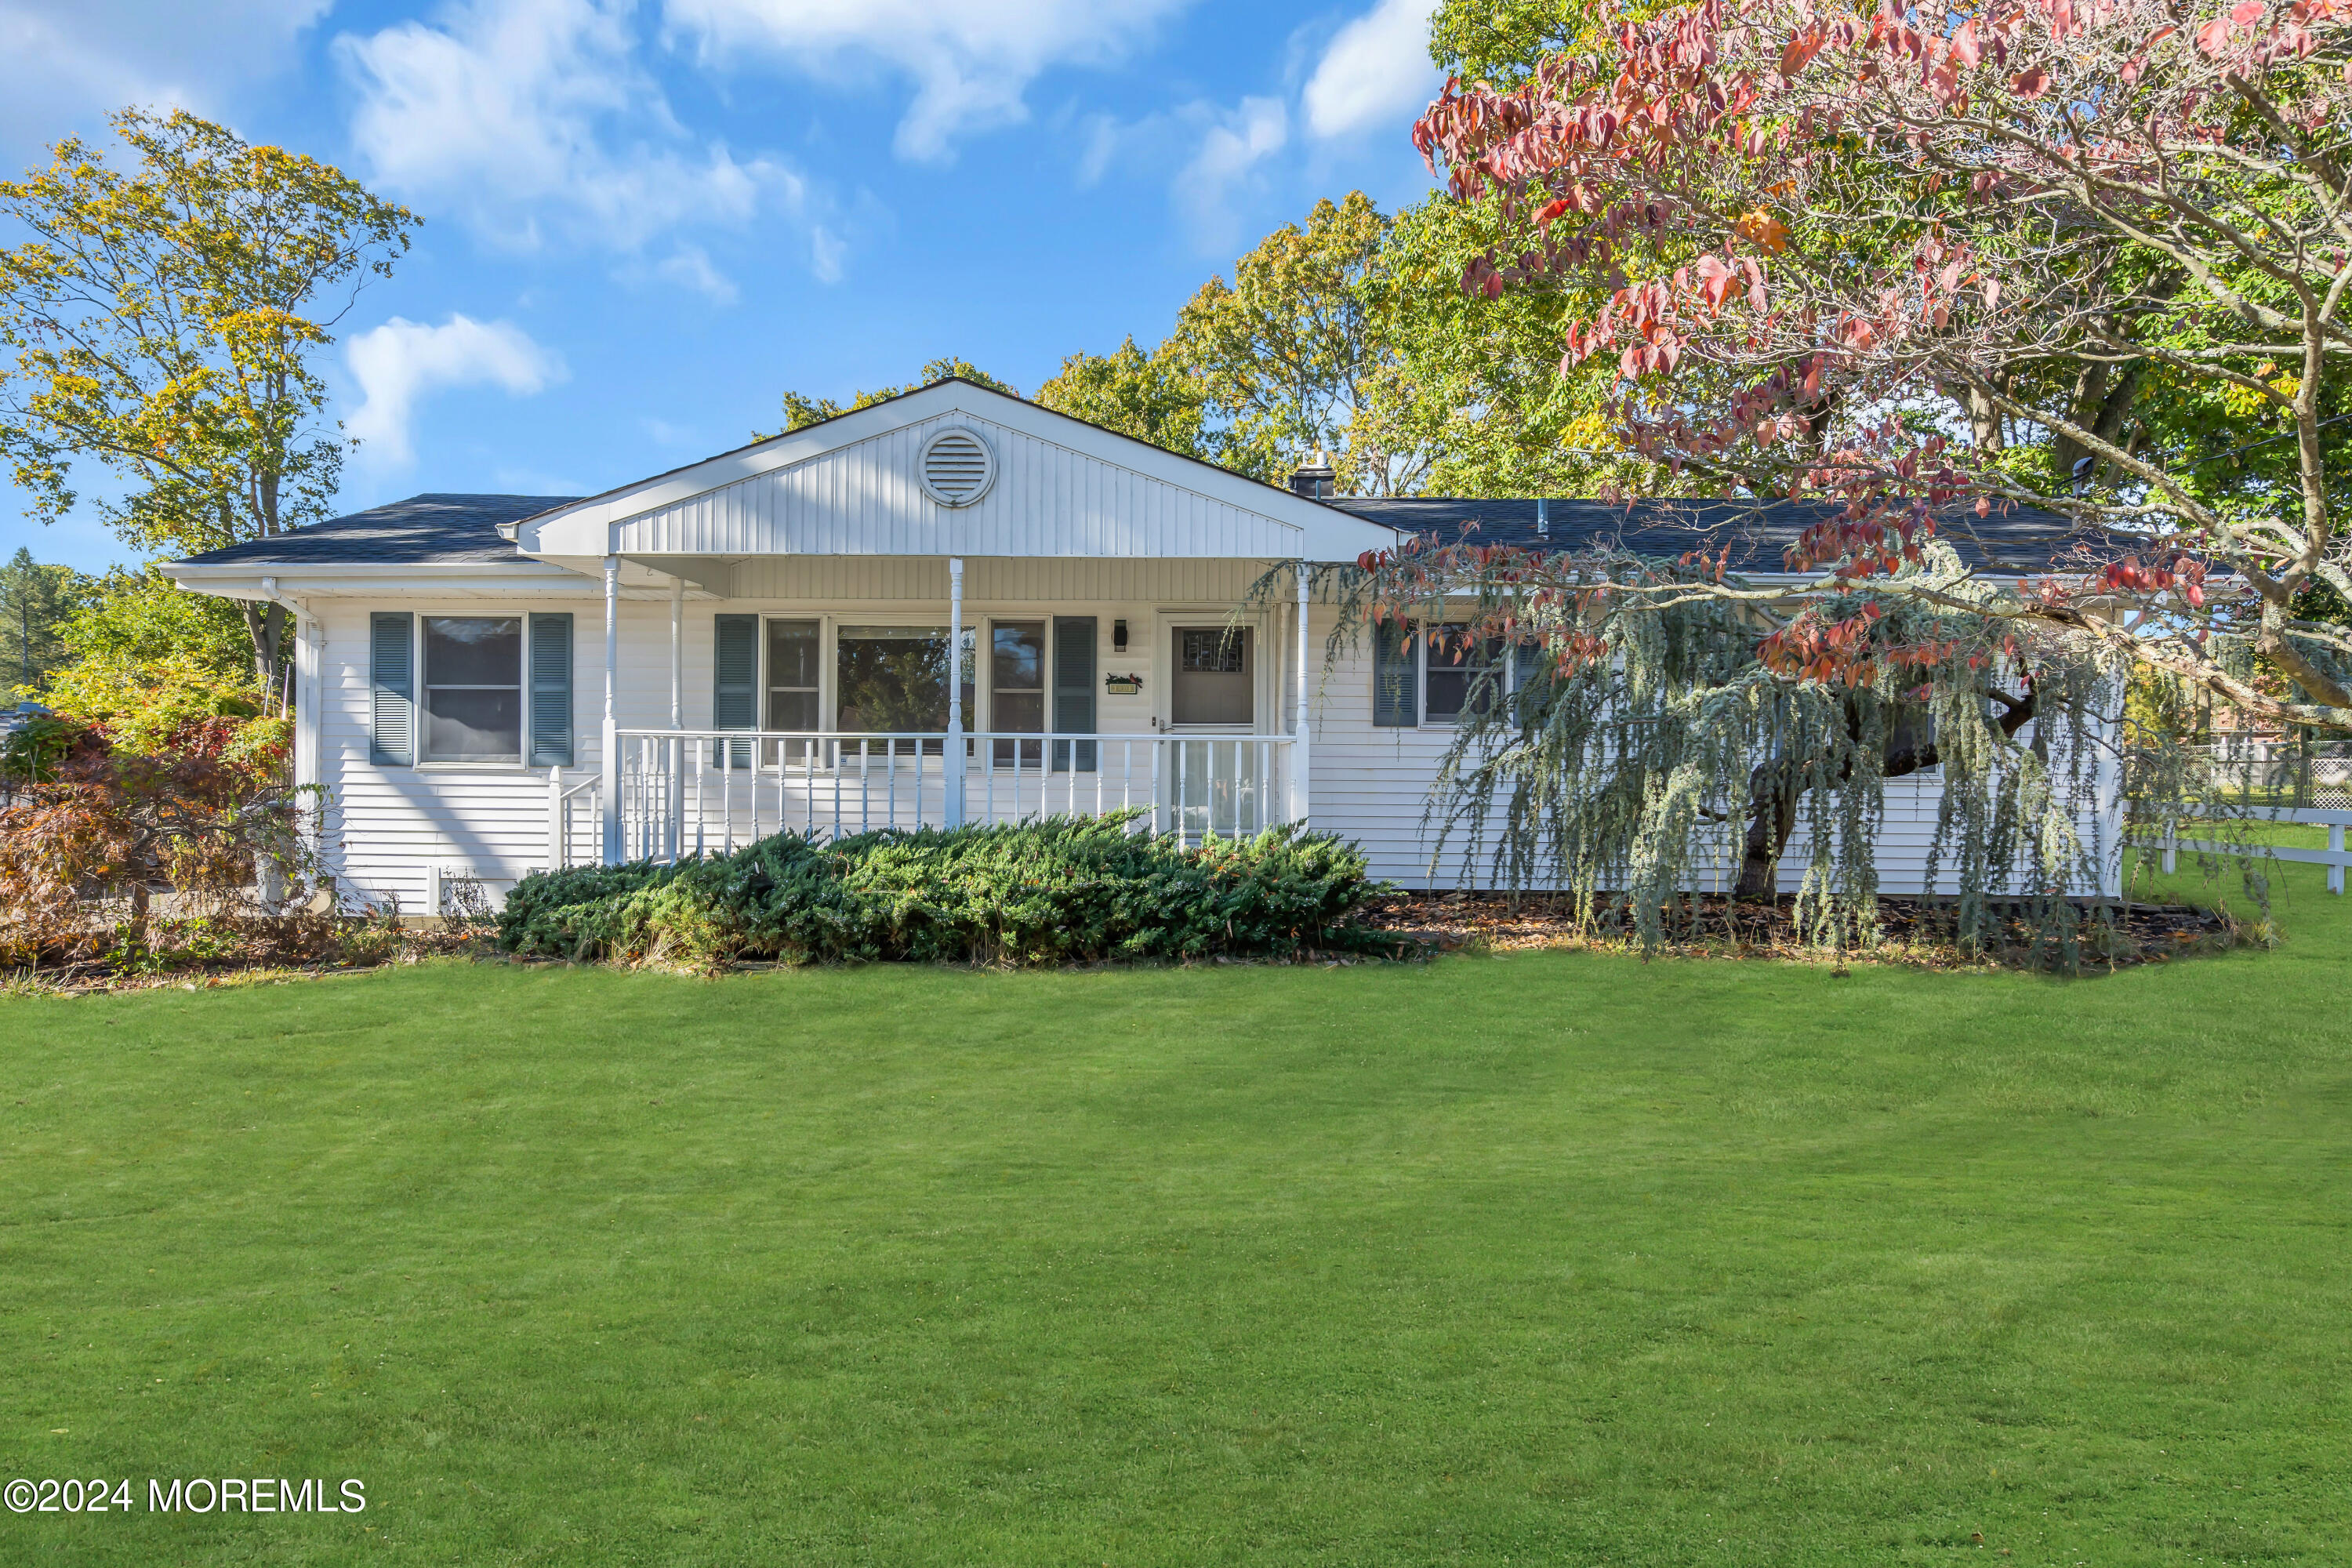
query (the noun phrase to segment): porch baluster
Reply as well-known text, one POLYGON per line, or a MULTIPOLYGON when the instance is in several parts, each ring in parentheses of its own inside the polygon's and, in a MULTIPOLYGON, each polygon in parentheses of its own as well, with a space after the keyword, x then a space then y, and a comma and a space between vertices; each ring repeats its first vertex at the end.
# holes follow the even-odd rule
POLYGON ((709 748, 698 743, 694 748, 695 764, 694 813, 694 853, 697 859, 702 858, 706 851, 705 774, 709 748))
POLYGON ((1255 747, 1257 759, 1257 789, 1255 802, 1255 830, 1263 830, 1268 824, 1268 807, 1272 746, 1265 742, 1257 742, 1255 747))

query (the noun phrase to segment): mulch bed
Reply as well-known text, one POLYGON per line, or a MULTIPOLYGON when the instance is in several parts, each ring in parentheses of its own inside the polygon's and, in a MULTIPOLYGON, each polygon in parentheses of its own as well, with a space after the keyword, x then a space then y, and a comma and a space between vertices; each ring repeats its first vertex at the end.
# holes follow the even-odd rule
POLYGON ((129 970, 115 967, 103 959, 82 956, 51 957, 35 969, 0 973, 0 992, 72 995, 168 988, 196 990, 347 973, 437 957, 477 957, 489 951, 483 933, 453 926, 444 930, 404 930, 376 942, 349 944, 341 951, 320 952, 318 942, 302 944, 272 942, 266 935, 239 944, 236 951, 210 957, 171 952, 129 970))
MULTIPOLYGON (((1879 905, 1884 941, 1876 949, 1840 955, 1801 942, 1792 926, 1793 897, 1770 902, 1704 898, 1699 921, 1669 951, 1685 957, 1748 957, 1805 962, 1886 962, 1935 968, 2030 965, 2025 927, 2017 925, 2018 944, 1987 955, 1963 956, 1943 937, 1943 901, 1883 897, 1879 905)), ((1625 937, 1578 929, 1565 898, 1456 892, 1397 897, 1366 906, 1363 924, 1395 936, 1395 952, 1314 953, 1290 961, 1339 964, 1391 958, 1412 960, 1449 952, 1577 948, 1622 952, 1633 946, 1625 937)), ((322 957, 255 951, 210 962, 182 960, 128 974, 87 959, 42 968, 37 976, 0 974, 7 988, 69 994, 166 987, 193 989, 307 978, 441 957, 490 958, 510 963, 561 963, 560 960, 515 960, 497 952, 483 930, 453 925, 446 930, 406 929, 377 950, 322 957)), ((2242 941, 2241 926, 2226 913, 2194 907, 2135 904, 2120 914, 2124 941, 2112 954, 2084 955, 2084 969, 2123 967, 2229 950, 2242 941)), ((748 961, 726 965, 732 971, 759 971, 781 966, 748 961)), ((1217 964, 1265 962, 1245 956, 1219 956, 1217 964)))
MULTIPOLYGON (((1429 950, 1454 951, 1467 948, 1517 950, 1559 947, 1622 948, 1630 944, 1623 936, 1581 930, 1574 923, 1571 900, 1542 895, 1455 892, 1403 896, 1368 907, 1366 923, 1429 950)), ((1673 948, 1679 954, 1821 959, 1832 956, 1801 941, 1793 925, 1794 897, 1785 895, 1771 901, 1702 898, 1698 920, 1673 948)), ((2113 952, 2098 955, 2099 968, 2166 962, 2186 954, 2224 951, 2240 942, 2240 926, 2227 913, 2189 906, 2135 904, 2116 911, 2121 940, 2113 952)), ((2011 921, 2014 945, 1974 959, 1959 953, 1945 935, 1948 901, 1883 896, 1879 901, 1883 945, 1844 957, 1936 965, 2029 963, 2031 931, 2021 921, 2011 921)))

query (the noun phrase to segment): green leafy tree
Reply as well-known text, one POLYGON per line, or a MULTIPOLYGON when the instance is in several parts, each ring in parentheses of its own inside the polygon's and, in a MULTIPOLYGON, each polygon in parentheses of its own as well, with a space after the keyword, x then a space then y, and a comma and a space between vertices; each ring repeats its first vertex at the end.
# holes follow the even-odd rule
POLYGON ((961 378, 1019 398, 1022 395, 1016 386, 991 376, 962 358, 940 357, 925 363, 919 380, 905 385, 890 385, 856 392, 846 404, 829 398, 814 397, 793 390, 785 393, 782 402, 786 422, 780 431, 753 432, 753 441, 770 439, 903 395, 937 381, 951 377, 961 378))
POLYGON ((1617 28, 1626 22, 1648 20, 1667 7, 1664 0, 1633 0, 1604 5, 1591 0, 1444 0, 1431 17, 1430 56, 1438 68, 1460 80, 1514 87, 1530 79, 1547 57, 1592 55, 1610 47, 1617 28))
MULTIPOLYGON (((1548 277, 1491 298, 1463 289, 1465 269, 1512 238, 1508 214, 1498 200, 1450 199, 1441 193, 1400 213, 1366 282, 1373 314, 1393 357, 1393 370, 1373 382, 1372 418, 1430 453, 1423 490, 1463 497, 1695 492, 1698 478, 1668 474, 1623 448, 1610 415, 1616 377, 1611 365, 1563 363, 1562 345, 1569 322, 1606 298, 1581 277, 1548 277)), ((1618 26, 1658 12, 1656 0, 1608 7, 1583 0, 1446 0, 1431 17, 1430 55, 1440 69, 1461 80, 1517 87, 1549 57, 1586 58, 1612 48, 1618 26)))
POLYGON ((37 563, 27 547, 21 546, 0 572, 0 699, 12 703, 33 696, 48 676, 70 659, 71 652, 61 634, 79 597, 79 577, 68 567, 37 563))
POLYGON ((1400 214, 1367 286, 1394 361, 1372 384, 1369 418, 1395 430, 1392 442, 1415 445, 1429 455, 1422 489, 1448 496, 1572 496, 1632 489, 1650 477, 1650 467, 1619 447, 1607 412, 1612 379, 1587 366, 1563 371, 1559 346, 1576 301, 1569 291, 1518 290, 1495 300, 1467 297, 1459 286, 1464 264, 1493 245, 1498 230, 1492 205, 1430 201, 1400 214))
POLYGON ((152 565, 142 570, 117 569, 86 584, 79 604, 59 627, 58 641, 70 658, 123 664, 153 664, 183 655, 217 679, 255 679, 245 615, 237 605, 223 598, 184 591, 152 565))
POLYGON ((1410 422, 1389 416, 1401 400, 1393 387, 1383 400, 1374 390, 1398 373, 1386 314, 1377 310, 1377 273, 1391 222, 1362 192, 1354 192, 1339 203, 1318 201, 1303 225, 1284 225, 1235 261, 1232 281, 1213 276, 1181 310, 1174 331, 1157 354, 1200 386, 1209 418, 1204 442, 1214 461, 1270 482, 1282 482, 1306 454, 1320 448, 1337 469, 1342 492, 1376 495, 1410 493, 1421 488, 1430 459, 1410 422))
POLYGON ((1207 436, 1207 395, 1199 379, 1179 365, 1165 347, 1148 353, 1130 336, 1111 354, 1074 353, 1066 358, 1059 373, 1039 388, 1036 401, 1050 408, 1185 456, 1213 460, 1215 456, 1207 436))
MULTIPOLYGON (((280 148, 255 145, 194 114, 127 109, 110 121, 136 161, 128 170, 110 167, 101 151, 72 138, 52 146, 50 166, 0 185, 0 212, 32 237, 0 255, 0 336, 14 358, 0 362, 0 447, 44 522, 74 507, 76 465, 96 462, 130 489, 100 510, 126 541, 143 550, 203 551, 282 532, 328 515, 348 442, 325 416, 326 389, 316 364, 362 285, 389 273, 416 220, 331 166, 280 148)), ((283 659, 283 607, 254 605, 244 612, 257 676, 271 683, 283 659)))

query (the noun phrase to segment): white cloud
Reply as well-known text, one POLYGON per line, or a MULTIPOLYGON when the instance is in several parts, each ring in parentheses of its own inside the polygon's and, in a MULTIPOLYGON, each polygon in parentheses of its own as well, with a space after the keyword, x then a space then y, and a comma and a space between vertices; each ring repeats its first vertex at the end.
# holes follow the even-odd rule
POLYGON ((345 360, 362 394, 362 402, 346 421, 349 433, 368 444, 367 457, 383 465, 404 465, 413 460, 412 423, 417 401, 431 390, 492 384, 517 396, 532 395, 568 374, 560 356, 538 345, 519 328, 507 321, 480 322, 455 313, 444 325, 433 326, 396 317, 348 341, 345 360))
POLYGON ((701 294, 716 305, 726 306, 736 303, 740 292, 732 280, 718 270, 701 246, 681 243, 673 254, 655 267, 656 276, 701 294))
POLYGON ((1303 90, 1302 104, 1307 129, 1318 139, 1334 140, 1377 129, 1399 131, 1435 95, 1442 82, 1428 54, 1433 0, 1380 0, 1371 11, 1344 26, 1333 38, 1303 90))
POLYGON ((211 0, 206 4, 154 5, 154 0, 0 0, 0 138, 9 157, 24 155, 75 129, 89 129, 100 112, 131 104, 186 108, 218 118, 235 89, 290 64, 294 41, 329 8, 330 0, 211 0))
POLYGON ((1219 119, 1202 138, 1195 154, 1176 177, 1174 194, 1180 208, 1191 222, 1195 245, 1206 253, 1230 247, 1239 223, 1232 205, 1232 196, 1259 165, 1281 151, 1288 142, 1288 117, 1282 101, 1269 98, 1244 98, 1234 111, 1219 119))
POLYGON ((846 241, 821 223, 813 228, 811 236, 811 266, 813 274, 818 281, 827 284, 838 283, 843 274, 843 266, 847 247, 846 241))
POLYGON ((1085 147, 1076 168, 1076 181, 1080 188, 1090 188, 1100 182, 1119 148, 1121 136, 1119 124, 1111 115, 1097 113, 1087 117, 1081 123, 1085 135, 1085 147))
POLYGON ((896 132, 895 149, 903 157, 923 161, 943 160, 959 136, 1026 120, 1025 89, 1050 66, 1111 64, 1162 17, 1181 8, 1188 0, 666 0, 664 17, 670 30, 696 37, 706 63, 724 63, 744 49, 765 47, 814 75, 838 76, 843 66, 873 63, 913 78, 917 91, 896 132))
POLYGON ((770 158, 740 162, 719 142, 696 146, 674 118, 665 97, 635 61, 631 0, 471 0, 445 13, 438 26, 406 21, 366 37, 342 35, 335 49, 359 96, 352 132, 377 183, 409 200, 455 210, 492 239, 521 249, 538 246, 551 226, 570 240, 633 250, 658 233, 689 221, 746 222, 771 201, 797 215, 809 195, 802 176, 770 158))

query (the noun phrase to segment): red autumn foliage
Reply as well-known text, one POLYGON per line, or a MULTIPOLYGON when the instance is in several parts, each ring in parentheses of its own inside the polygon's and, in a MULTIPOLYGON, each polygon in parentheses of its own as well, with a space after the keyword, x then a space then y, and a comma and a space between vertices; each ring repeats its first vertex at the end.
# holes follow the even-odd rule
MULTIPOLYGON (((1516 88, 1451 82, 1414 128, 1414 142, 1459 200, 1496 203, 1506 237, 1465 266, 1461 284, 1475 296, 1539 288, 1580 302, 1564 336, 1563 366, 1615 362, 1617 438, 1676 479, 1719 481, 1727 494, 1832 502, 1790 552, 1790 570, 1822 573, 1822 598, 1869 579, 1894 594, 1934 533, 2022 504, 2083 523, 2083 570, 1983 600, 1981 613, 2126 656, 2268 720, 2352 731, 2351 641, 2294 617, 2298 595, 2317 584, 2352 596, 2352 554, 2328 494, 2321 401, 2352 344, 2344 283, 2352 263, 2352 165, 2340 142, 2352 103, 2352 0, 2179 6, 2167 0, 1996 0, 1929 14, 1888 4, 1856 14, 1799 0, 1698 0, 1621 26, 1603 48, 1550 58, 1516 88), (2202 452, 2141 442, 2082 412, 2074 388, 2131 374, 2252 401, 2298 454, 2272 509, 2252 521, 2218 504, 2196 477, 2202 452), (2220 650, 2231 637, 2251 645, 2287 675, 2299 697, 2259 689, 2220 650), (2065 462, 2011 461, 2006 431, 2035 430, 2065 462)), ((1789 626, 1778 645, 1802 669, 1885 656, 1861 639, 1789 626)), ((1538 575, 1563 589, 1589 581, 1579 563, 1538 575)))
POLYGON ((0 962, 30 964, 84 957, 121 941, 147 945, 152 896, 168 894, 174 921, 277 920, 309 893, 313 869, 299 794, 280 784, 256 782, 247 768, 198 754, 156 757, 117 752, 86 730, 62 736, 34 764, 23 765, 0 803, 0 962))

